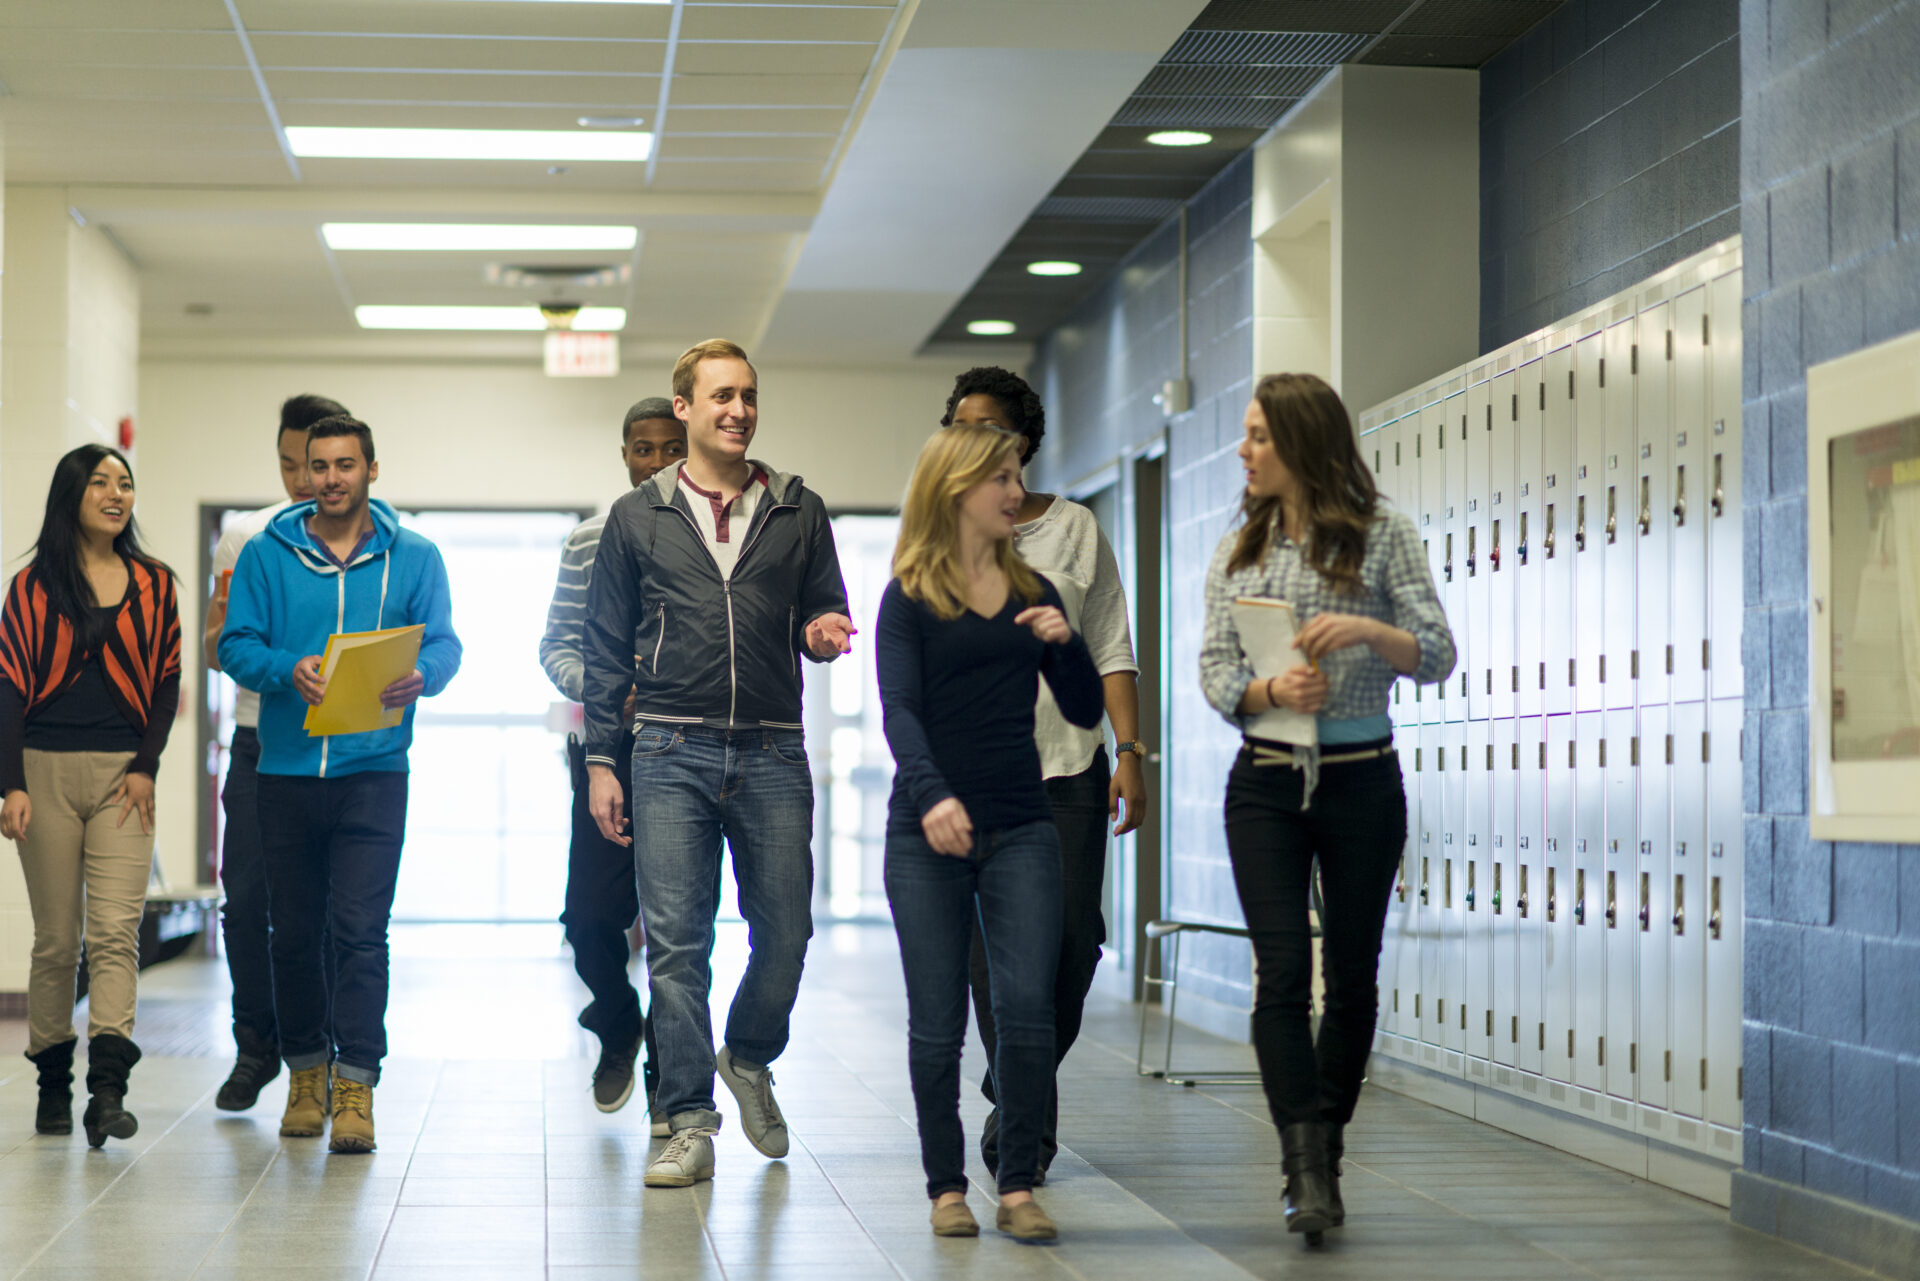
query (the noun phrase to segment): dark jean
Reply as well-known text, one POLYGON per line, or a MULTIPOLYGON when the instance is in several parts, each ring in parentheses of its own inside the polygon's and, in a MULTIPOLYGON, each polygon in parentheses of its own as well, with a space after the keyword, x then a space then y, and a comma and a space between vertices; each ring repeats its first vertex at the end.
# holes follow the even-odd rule
POLYGON ((267 883, 260 845, 257 800, 257 766, 261 748, 254 728, 234 727, 226 779, 222 794, 224 825, 222 837, 220 880, 223 891, 222 938, 232 987, 232 1019, 236 1040, 244 1033, 261 1042, 278 1045, 270 952, 267 883))
MULTIPOLYGON (((1303 774, 1286 766, 1254 766, 1251 750, 1243 746, 1230 772, 1224 803, 1229 855, 1257 963, 1253 1037, 1269 1107, 1276 1127, 1321 1120, 1343 1125, 1353 1117, 1377 1020, 1377 970, 1389 900, 1407 832, 1407 810, 1400 769, 1392 754, 1369 761, 1324 765, 1310 809, 1301 811, 1303 774), (1312 954, 1309 914, 1311 873, 1318 860, 1324 909, 1321 922, 1325 1004, 1316 1044, 1310 1029, 1312 954)), ((1338 751, 1358 750, 1369 745, 1343 745, 1338 751)))
POLYGON ((336 1057, 339 1075, 376 1086, 387 1047, 384 1020, 389 990, 388 928, 405 830, 409 775, 403 772, 373 771, 332 778, 258 775, 259 829, 270 895, 272 970, 282 1058, 294 1070, 322 1065, 336 1057), (324 963, 330 957, 334 979, 330 1034, 324 963))
POLYGON ((740 908, 749 926, 750 959, 730 1008, 724 1042, 737 1061, 760 1068, 773 1062, 787 1046, 791 1013, 811 936, 813 787, 802 731, 775 729, 710 730, 704 727, 646 724, 636 734, 630 782, 634 802, 632 851, 647 942, 651 1016, 660 1070, 656 1109, 676 1129, 720 1124, 713 1093, 714 1050, 709 1002, 723 841, 732 854, 740 908))
POLYGON ((999 1032, 992 1071, 1000 1093, 1001 1118, 997 1180, 1001 1193, 1031 1190, 1037 1172, 1055 1061, 1053 997, 1061 934, 1060 839, 1054 822, 1043 820, 976 834, 972 855, 962 858, 935 853, 918 829, 889 828, 886 839, 885 883, 900 945, 908 999, 909 1065, 929 1198, 965 1188, 964 1141, 959 1111, 960 1066, 967 1019, 969 955, 976 919, 984 933, 994 1019, 999 1032))
MULTIPOLYGON (((627 970, 632 957, 627 932, 639 914, 634 861, 630 849, 605 839, 591 815, 584 745, 570 736, 567 749, 573 794, 568 872, 561 922, 574 957, 574 967, 592 997, 577 1021, 607 1046, 624 1048, 642 1039, 647 1053, 644 1082, 650 1096, 658 1085, 651 1027, 642 1014, 639 997, 627 970)), ((623 739, 615 767, 621 776, 630 774, 631 736, 623 739)), ((629 820, 632 812, 630 795, 626 811, 629 820)))
MULTIPOLYGON (((1111 772, 1103 744, 1088 769, 1076 774, 1044 780, 1060 843, 1062 920, 1059 957, 1054 990, 1055 1066, 1062 1062, 1079 1035, 1085 1005, 1107 936, 1102 904, 1109 831, 1109 792, 1111 772)), ((990 996, 988 960, 983 936, 976 922, 970 958, 970 983, 975 1019, 991 1066, 995 1059, 997 1035, 990 996)), ((1048 1163, 1057 1147, 1057 1096, 1050 1100, 1043 1142, 1042 1165, 1048 1163)), ((982 1091, 990 1101, 998 1102, 991 1067, 982 1080, 982 1091)))

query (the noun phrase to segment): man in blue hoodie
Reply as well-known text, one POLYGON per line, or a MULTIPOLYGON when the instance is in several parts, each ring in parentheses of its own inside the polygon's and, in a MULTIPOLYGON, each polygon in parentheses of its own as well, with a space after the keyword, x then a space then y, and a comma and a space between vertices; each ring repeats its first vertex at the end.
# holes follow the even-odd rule
POLYGON ((375 1148, 371 1095, 387 1048, 384 1023, 389 981, 387 931, 404 834, 414 701, 442 692, 458 670, 462 647, 452 628, 448 579, 439 551, 428 539, 401 527, 390 505, 369 499, 369 486, 378 476, 372 432, 359 420, 337 415, 309 428, 306 452, 314 499, 286 507, 242 552, 234 570, 219 657, 225 672, 260 695, 259 835, 270 890, 275 1010, 291 1082, 280 1134, 317 1137, 332 1118, 331 1151, 364 1152, 375 1148), (407 709, 399 726, 352 735, 309 737, 304 730, 305 711, 325 694, 321 660, 330 634, 425 624, 417 669, 382 692, 383 706, 407 709), (329 926, 334 978, 331 1035, 321 949, 329 926))

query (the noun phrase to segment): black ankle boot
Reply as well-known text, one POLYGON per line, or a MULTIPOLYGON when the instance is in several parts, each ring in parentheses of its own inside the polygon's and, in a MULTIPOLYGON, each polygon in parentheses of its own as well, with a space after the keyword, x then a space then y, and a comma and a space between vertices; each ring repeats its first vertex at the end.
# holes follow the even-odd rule
POLYGON ((128 1140, 138 1131, 138 1119, 123 1107, 131 1070, 141 1057, 139 1048, 126 1038, 111 1034, 103 1034, 90 1039, 86 1083, 91 1097, 82 1119, 89 1145, 96 1148, 103 1146, 108 1137, 128 1140))
POLYGON ((229 1076, 217 1092, 215 1102, 218 1109, 226 1111, 244 1111, 254 1106, 263 1087, 279 1075, 281 1062, 277 1041, 236 1025, 234 1031, 237 1048, 236 1062, 229 1076))
POLYGON ((1344 1153, 1344 1128, 1343 1124, 1325 1123, 1326 1147, 1331 1209, 1331 1226, 1338 1227, 1344 1225, 1345 1211, 1341 1188, 1342 1164, 1344 1153))
POLYGON ((1318 1122, 1303 1122, 1287 1126, 1281 1132, 1283 1155, 1282 1169, 1285 1176, 1285 1217, 1289 1233, 1308 1233, 1310 1244, 1332 1224, 1332 1181, 1328 1169, 1325 1124, 1318 1122))
POLYGON ((35 1125, 36 1133, 46 1135, 70 1135, 73 1129, 71 1113, 72 1095, 72 1066, 77 1040, 71 1039, 26 1056, 38 1069, 38 1102, 35 1125))

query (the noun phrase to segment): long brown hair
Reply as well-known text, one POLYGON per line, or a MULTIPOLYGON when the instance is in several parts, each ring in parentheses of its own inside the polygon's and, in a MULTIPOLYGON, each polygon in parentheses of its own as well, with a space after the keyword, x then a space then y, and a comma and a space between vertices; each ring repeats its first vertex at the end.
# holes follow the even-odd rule
MULTIPOLYGON (((1013 433, 985 425, 956 425, 935 433, 924 446, 907 488, 892 568, 907 596, 925 604, 937 618, 948 621, 960 617, 966 607, 966 583, 959 561, 958 506, 962 497, 1005 464, 1018 465, 1024 441, 1013 433)), ((1015 550, 1010 537, 995 545, 996 561, 1008 579, 1011 592, 1029 606, 1041 599, 1040 579, 1015 550)))
MULTIPOLYGON (((1362 589, 1360 570, 1380 496, 1375 481, 1359 453, 1348 412, 1336 392, 1323 380, 1311 374, 1282 373, 1263 376, 1253 394, 1266 418, 1270 439, 1279 459, 1299 484, 1308 536, 1303 552, 1308 564, 1342 592, 1355 593, 1362 589)), ((1243 500, 1244 523, 1227 565, 1230 573, 1264 560, 1275 528, 1284 521, 1280 497, 1256 498, 1249 493, 1243 500)))

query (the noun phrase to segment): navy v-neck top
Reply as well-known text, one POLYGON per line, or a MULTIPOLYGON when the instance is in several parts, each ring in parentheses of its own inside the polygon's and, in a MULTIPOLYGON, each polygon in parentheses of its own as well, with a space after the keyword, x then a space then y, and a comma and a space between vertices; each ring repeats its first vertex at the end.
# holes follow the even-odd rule
MULTIPOLYGON (((992 619, 969 610, 947 621, 907 595, 896 578, 885 591, 878 615, 876 653, 885 732, 897 765, 888 816, 890 829, 918 831, 921 817, 947 797, 960 799, 977 833, 1051 818, 1035 736, 1034 712, 1040 678, 1046 680, 1065 719, 1086 729, 1098 726, 1103 712, 1103 686, 1083 638, 1076 632, 1066 644, 1046 644, 1012 620, 1028 606, 1014 594, 992 619)), ((1064 608, 1056 589, 1042 577, 1040 604, 1064 608)))

